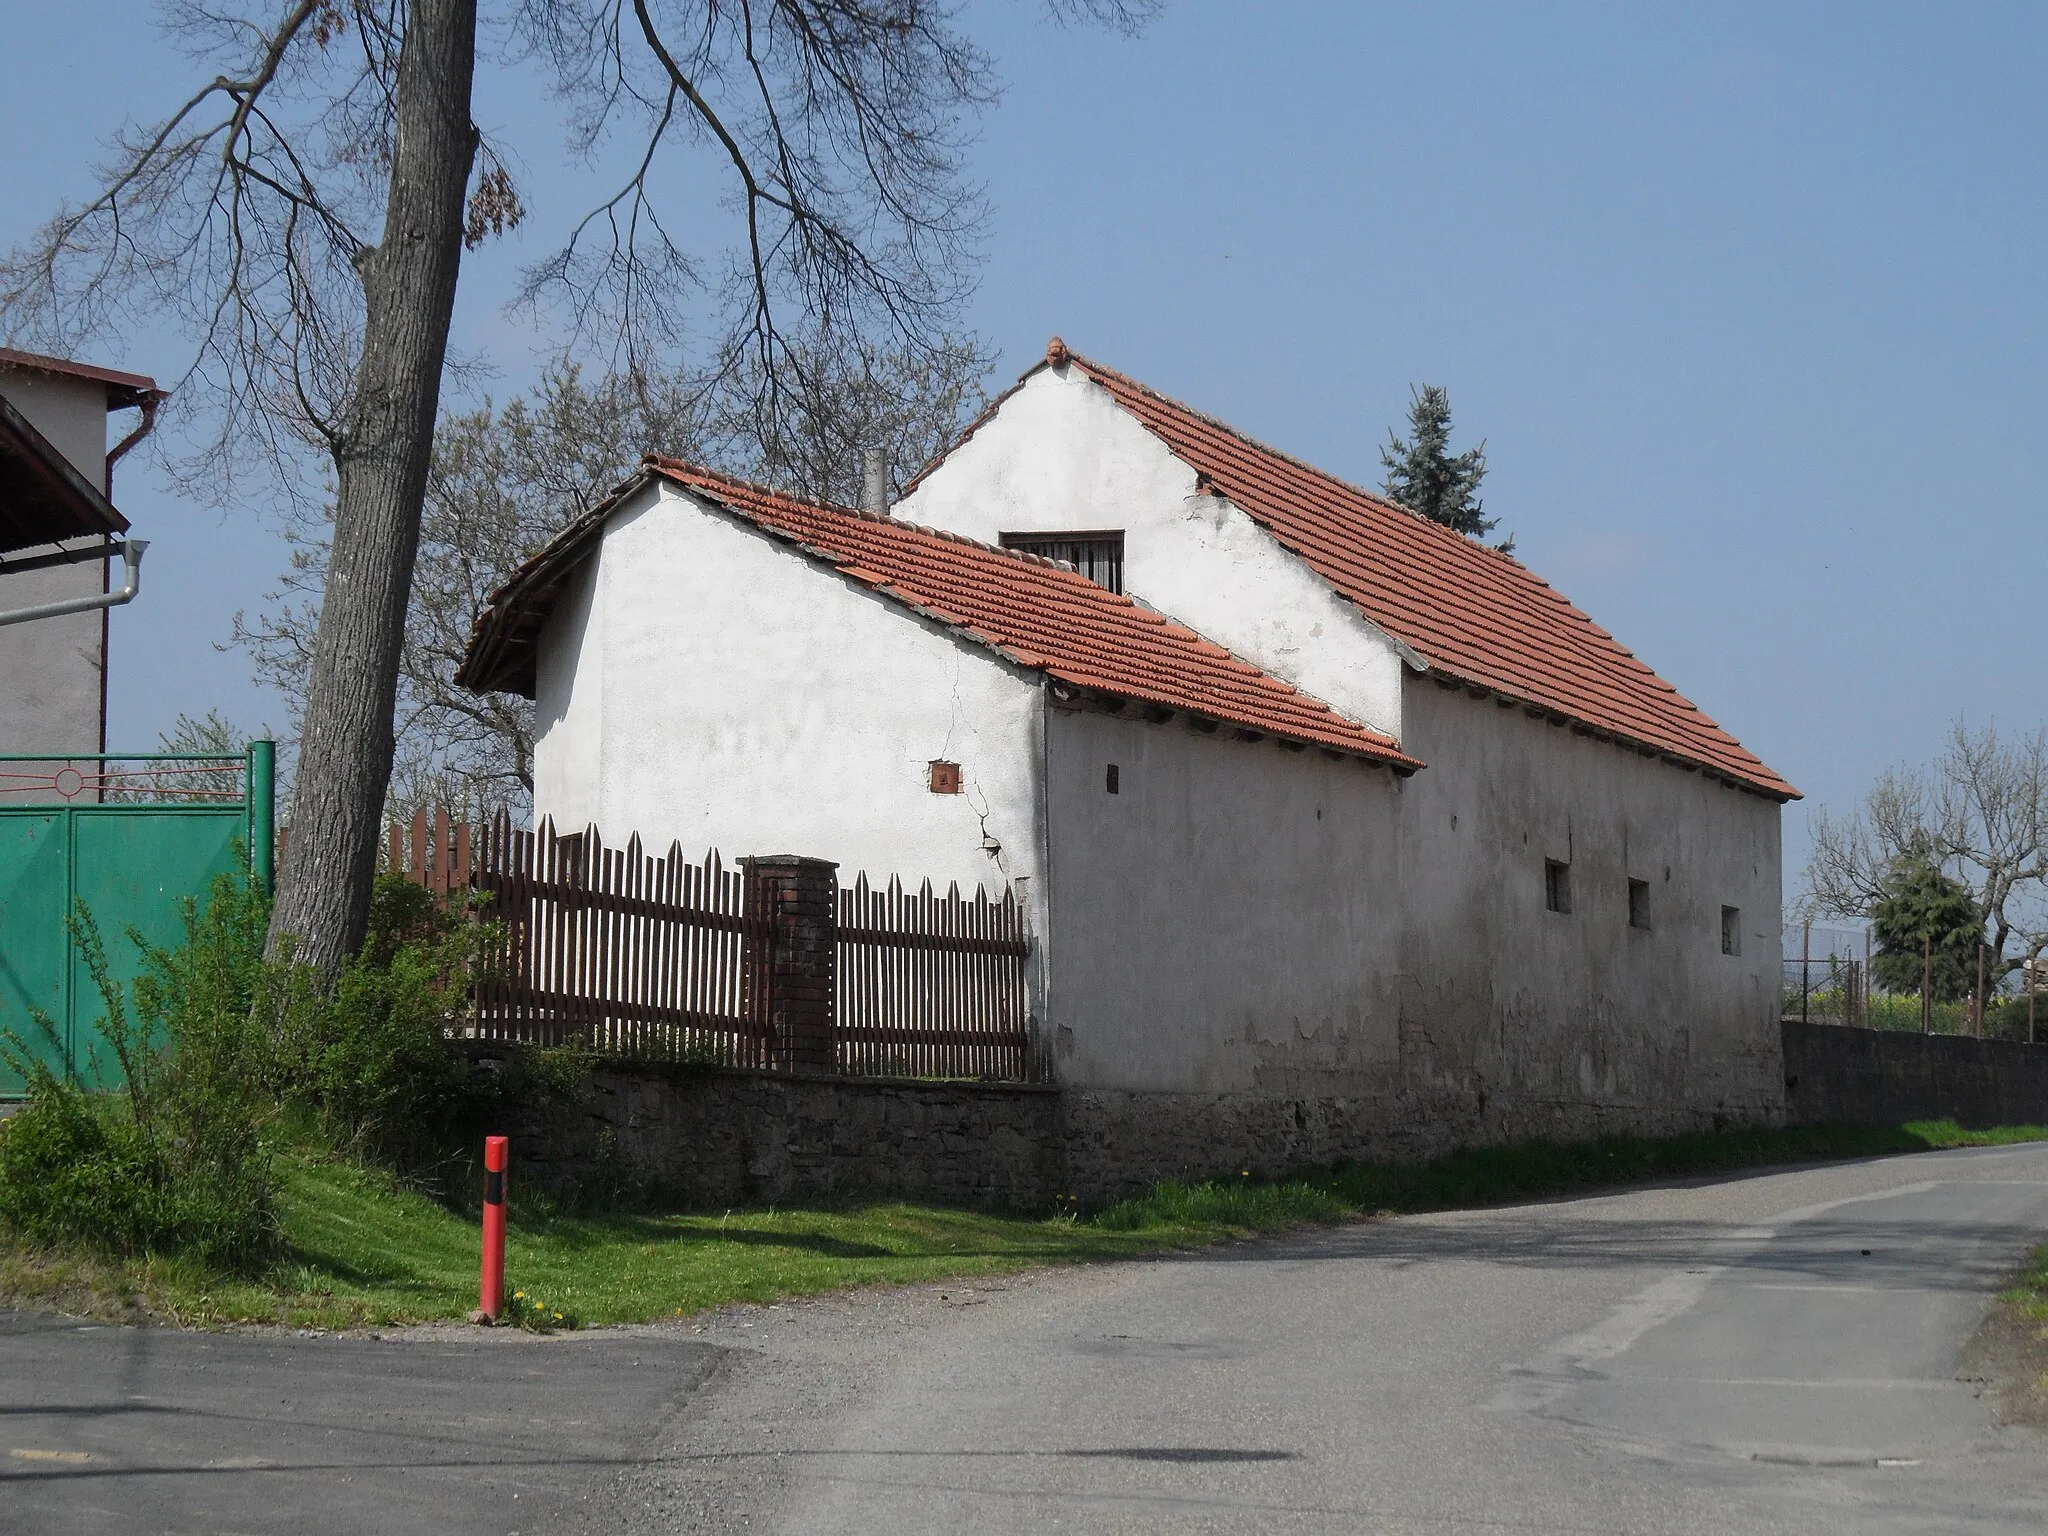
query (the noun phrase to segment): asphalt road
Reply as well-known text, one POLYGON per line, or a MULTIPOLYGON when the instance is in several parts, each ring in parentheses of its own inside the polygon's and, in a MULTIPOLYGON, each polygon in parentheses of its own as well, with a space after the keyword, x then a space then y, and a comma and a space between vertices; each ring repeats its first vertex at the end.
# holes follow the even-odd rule
POLYGON ((2048 1440, 1997 1422, 1994 1400, 1957 1365, 1999 1279, 2048 1229, 2048 1147, 1900 1158, 1490 1211, 1384 1221, 1169 1259, 730 1310, 686 1326, 607 1331, 549 1340, 448 1329, 380 1339, 196 1335, 0 1317, 0 1532, 30 1532, 934 1532, 2011 1532, 2048 1530, 2048 1440))
POLYGON ((810 1533, 1069 1532, 2041 1532, 2048 1529, 2048 1444, 2036 1429, 2001 1427, 1980 1383, 1958 1378, 1958 1361, 1994 1290, 2029 1244, 2048 1238, 2048 1147, 1911 1157, 1507 1209, 1380 1222, 1199 1256, 927 1291, 859 1295, 721 1315, 697 1336, 740 1352, 696 1413, 679 1416, 662 1459, 610 1479, 619 1529, 810 1533))
POLYGON ((510 1332, 433 1328, 377 1337, 202 1334, 157 1328, 91 1327, 51 1317, 0 1314, 0 1534, 301 1533, 526 1533, 582 1527, 601 1481, 647 1456, 670 1417, 719 1365, 719 1351, 668 1331, 599 1332, 542 1339, 510 1332))

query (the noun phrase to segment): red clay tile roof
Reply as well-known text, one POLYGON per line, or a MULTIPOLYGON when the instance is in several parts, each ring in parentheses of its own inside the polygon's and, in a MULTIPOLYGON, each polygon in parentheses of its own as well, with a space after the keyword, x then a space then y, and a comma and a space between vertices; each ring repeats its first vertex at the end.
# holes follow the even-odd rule
MULTIPOLYGON (((1374 622, 1421 655, 1435 672, 1562 716, 1777 798, 1799 798, 1794 789, 1598 625, 1519 562, 1265 445, 1106 366, 1078 357, 1056 339, 1025 379, 1045 366, 1077 366, 1174 452, 1374 622)), ((993 417, 1006 395, 991 404, 966 435, 993 417)))
POLYGON ((1365 757, 1407 773, 1423 766, 1392 742, 1165 617, 1047 560, 980 544, 963 537, 797 499, 677 461, 649 457, 644 473, 563 533, 495 593, 477 625, 457 680, 467 686, 532 692, 533 636, 563 578, 596 538, 611 507, 652 473, 690 491, 836 567, 842 574, 962 633, 1013 661, 1080 689, 1162 706, 1247 730, 1365 757))

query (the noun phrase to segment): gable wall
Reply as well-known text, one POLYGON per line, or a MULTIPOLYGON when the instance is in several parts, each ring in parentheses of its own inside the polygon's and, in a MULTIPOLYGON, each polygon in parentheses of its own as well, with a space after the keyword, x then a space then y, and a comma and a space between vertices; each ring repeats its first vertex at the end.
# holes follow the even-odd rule
POLYGON ((795 853, 838 861, 842 881, 899 874, 912 886, 929 877, 937 890, 1019 880, 1025 896, 1038 869, 1038 683, 792 549, 670 487, 652 487, 611 517, 598 554, 585 565, 578 599, 561 603, 543 635, 537 681, 536 812, 568 831, 593 821, 612 842, 637 831, 653 853, 677 839, 692 858, 715 846, 729 861, 748 854, 795 853), (930 759, 961 763, 964 793, 937 796, 927 786, 930 759))
MULTIPOLYGON (((0 752, 94 753, 100 750, 104 616, 97 610, 0 627, 0 752)), ((0 367, 0 393, 96 487, 106 484, 107 393, 105 384, 0 367)), ((104 562, 85 563, 0 577, 0 609, 14 609, 96 594, 104 590, 104 562)))
POLYGON ((1078 368, 1039 370, 893 510, 901 518, 996 544, 1002 532, 1123 529, 1125 536, 1125 583, 1127 592, 1372 728, 1401 739, 1401 661, 1392 641, 1224 497, 1196 494, 1195 474, 1078 368))

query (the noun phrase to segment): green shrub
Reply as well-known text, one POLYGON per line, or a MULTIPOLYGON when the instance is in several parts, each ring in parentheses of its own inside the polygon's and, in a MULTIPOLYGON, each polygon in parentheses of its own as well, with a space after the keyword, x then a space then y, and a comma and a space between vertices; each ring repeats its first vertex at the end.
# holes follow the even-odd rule
POLYGON ((290 970, 291 1005, 282 1015, 280 1092, 287 1101, 313 1112, 323 1132, 344 1150, 372 1156, 405 1170, 421 1169, 446 1154, 495 1109, 496 1085, 451 1048, 448 1031, 460 1027, 485 931, 459 911, 443 908, 429 891, 396 875, 376 880, 366 944, 323 991, 301 967, 290 970))
MULTIPOLYGON (((188 900, 183 915, 186 942, 173 949, 140 945, 144 968, 132 986, 133 1012, 107 965, 103 941, 83 906, 72 927, 106 1010, 98 1032, 112 1063, 90 1048, 91 1077, 116 1083, 110 1091, 94 1092, 58 1077, 10 1031, 4 1051, 29 1084, 28 1106, 0 1127, 0 1221, 36 1241, 82 1240, 117 1253, 186 1253, 229 1268, 256 1263, 274 1244, 273 1173, 266 1139, 275 1097, 264 1003, 270 982, 259 956, 267 905, 242 882, 222 878, 204 910, 188 900)), ((34 1026, 54 1046, 59 1035, 48 1017, 36 1016, 34 1026)))
MULTIPOLYGON (((29 1104, 0 1128, 0 1222, 40 1243, 83 1240, 116 1253, 182 1253, 227 1267, 249 1267, 273 1248, 273 1151, 286 1135, 433 1183, 437 1171, 474 1163, 481 1139, 514 1103, 542 1108, 575 1096, 588 1080, 594 1058, 578 1047, 515 1051, 498 1071, 477 1070, 457 1044, 481 960, 491 951, 492 930, 399 876, 379 877, 364 949, 329 980, 291 960, 264 960, 269 901, 245 877, 221 876, 205 904, 185 903, 183 943, 167 949, 142 946, 143 967, 127 998, 111 977, 98 931, 82 908, 73 929, 103 998, 105 1061, 96 1049, 87 1078, 113 1086, 97 1093, 54 1075, 20 1038, 6 1054, 29 1083, 29 1104)), ((40 1017, 35 1026, 55 1044, 55 1027, 40 1017)))

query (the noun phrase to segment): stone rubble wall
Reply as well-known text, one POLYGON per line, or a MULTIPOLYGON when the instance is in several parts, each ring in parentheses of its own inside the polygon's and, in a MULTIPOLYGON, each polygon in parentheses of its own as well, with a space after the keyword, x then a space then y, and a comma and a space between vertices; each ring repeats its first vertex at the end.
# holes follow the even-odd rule
POLYGON ((2048 1124, 2048 1045, 1787 1021, 1783 1026, 1787 1114, 1794 1123, 1840 1122, 1893 1125, 1921 1119, 1952 1119, 1972 1129, 1999 1125, 2048 1124))
POLYGON ((1042 1087, 872 1079, 609 1063, 599 1068, 577 1102, 528 1110, 512 1128, 513 1154, 522 1177, 550 1187, 609 1180, 645 1187, 690 1207, 719 1207, 804 1199, 881 1195, 974 1205, 1043 1209, 1061 1193, 1057 1090, 1042 1087))
MULTIPOLYGON (((529 1108, 511 1128, 519 1176, 555 1188, 605 1180, 652 1189, 689 1207, 713 1207, 867 1195, 1042 1210, 1067 1197, 1092 1205, 1133 1193, 1160 1179, 1198 1180, 1248 1171, 1265 1177, 1350 1159, 1415 1160, 1470 1144, 1534 1138, 1572 1139, 1609 1132, 1666 1133, 1728 1122, 1686 1111, 1479 1098, 1460 1093, 1289 1097, 1120 1092, 1030 1085, 873 1079, 616 1063, 601 1066, 576 1101, 529 1108)), ((1750 1119, 1773 1120, 1776 1106, 1757 1106, 1750 1119)))
POLYGON ((1131 1194, 1162 1178, 1197 1180, 1247 1171, 1264 1177, 1351 1160, 1418 1161, 1462 1146, 1625 1133, 1657 1135, 1747 1123, 1842 1121, 1875 1124, 1950 1117, 1970 1126, 2048 1123, 2048 1046, 1789 1023, 1783 1026, 1785 1100, 1725 1104, 1712 1111, 1478 1093, 1452 1088, 1344 1095, 1185 1094, 810 1075, 620 1063, 604 1064, 575 1101, 528 1108, 511 1128, 519 1177, 559 1188, 594 1180, 641 1186, 696 1208, 868 1195, 1040 1211, 1065 1198, 1091 1205, 1131 1194))

